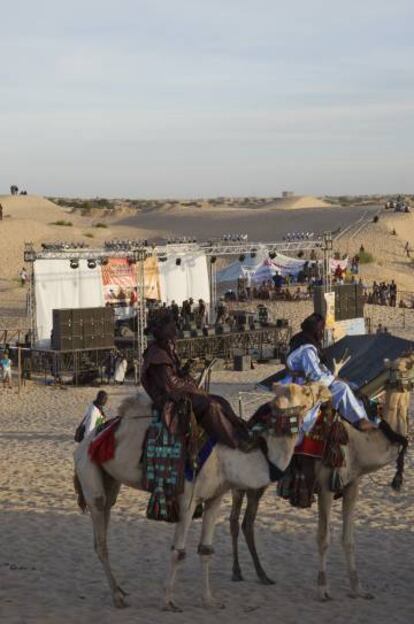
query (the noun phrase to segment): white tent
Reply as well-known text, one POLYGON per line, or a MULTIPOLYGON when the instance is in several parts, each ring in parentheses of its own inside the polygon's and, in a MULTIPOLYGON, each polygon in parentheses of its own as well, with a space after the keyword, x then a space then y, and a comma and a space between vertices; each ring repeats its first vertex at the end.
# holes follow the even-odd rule
POLYGON ((240 278, 246 277, 248 274, 252 275, 255 271, 262 263, 267 255, 265 251, 260 249, 256 253, 252 258, 250 254, 246 255, 243 261, 238 260, 230 264, 222 270, 217 272, 216 277, 217 283, 231 282, 235 282, 240 278))
POLYGON ((303 268, 305 261, 301 259, 294 258, 277 253, 276 257, 271 261, 278 273, 280 273, 282 276, 293 275, 295 278, 303 268))
POLYGON ((252 275, 252 282, 259 283, 259 284, 265 281, 271 280, 275 274, 279 272, 276 267, 270 259, 265 259, 256 269, 252 275))

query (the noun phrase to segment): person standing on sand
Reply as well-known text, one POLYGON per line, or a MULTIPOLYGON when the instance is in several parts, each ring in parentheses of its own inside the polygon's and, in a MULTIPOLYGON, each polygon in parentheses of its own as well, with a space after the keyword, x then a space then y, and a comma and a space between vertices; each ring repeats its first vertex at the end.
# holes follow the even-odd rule
POLYGON ((85 428, 85 436, 89 434, 96 427, 106 421, 106 415, 103 409, 108 399, 108 394, 102 390, 98 392, 95 400, 90 404, 86 411, 82 422, 85 428))
POLYGON ((26 284, 28 276, 26 269, 23 267, 19 274, 20 279, 21 283, 21 287, 24 287, 26 284))
POLYGON ((9 389, 13 388, 12 387, 12 382, 11 361, 9 358, 7 353, 2 353, 0 356, 0 365, 2 372, 3 385, 5 388, 7 383, 9 389))

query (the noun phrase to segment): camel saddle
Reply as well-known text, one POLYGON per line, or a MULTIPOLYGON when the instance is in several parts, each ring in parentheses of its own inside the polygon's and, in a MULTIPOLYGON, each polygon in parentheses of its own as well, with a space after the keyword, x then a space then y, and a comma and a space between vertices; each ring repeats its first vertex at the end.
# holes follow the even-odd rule
POLYGON ((205 433, 198 425, 192 410, 192 405, 189 399, 184 398, 177 401, 167 401, 162 412, 154 407, 152 421, 148 429, 144 440, 142 457, 143 471, 143 488, 152 494, 148 503, 146 515, 149 519, 160 520, 172 523, 179 522, 179 515, 178 496, 183 492, 186 479, 191 481, 201 468, 214 446, 214 442, 210 441, 205 433))
POLYGON ((306 508, 311 506, 315 499, 315 461, 319 460, 332 469, 331 482, 331 490, 339 496, 342 488, 338 469, 345 465, 345 459, 343 448, 348 442, 348 436, 339 414, 333 409, 332 404, 328 403, 322 406, 316 422, 312 430, 304 435, 302 442, 296 447, 294 455, 289 466, 278 485, 278 494, 289 501, 293 507, 306 508))

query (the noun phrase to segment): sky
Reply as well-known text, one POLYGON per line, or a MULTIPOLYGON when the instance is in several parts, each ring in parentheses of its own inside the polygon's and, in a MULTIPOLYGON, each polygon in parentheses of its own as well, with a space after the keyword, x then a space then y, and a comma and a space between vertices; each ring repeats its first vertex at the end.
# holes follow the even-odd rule
POLYGON ((110 0, 73 0, 64 3, 53 0, 0 0, 1 18, 0 61, 0 195, 14 183, 30 192, 53 196, 158 198, 162 197, 277 196, 284 190, 294 190, 297 194, 332 195, 414 192, 414 39, 412 35, 414 4, 411 0, 290 0, 110 0))

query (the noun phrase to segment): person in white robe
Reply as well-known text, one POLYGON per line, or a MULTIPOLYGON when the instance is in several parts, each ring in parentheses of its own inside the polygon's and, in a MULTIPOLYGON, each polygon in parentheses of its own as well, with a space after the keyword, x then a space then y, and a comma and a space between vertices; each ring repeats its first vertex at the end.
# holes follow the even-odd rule
POLYGON ((107 402, 108 396, 106 392, 102 390, 98 392, 96 399, 89 405, 85 413, 82 423, 85 428, 84 436, 86 436, 100 424, 106 421, 106 416, 103 408, 107 402))
POLYGON ((117 357, 115 364, 114 380, 116 384, 117 383, 123 384, 124 382, 127 369, 127 360, 124 355, 121 355, 117 357))
MULTIPOLYGON (((325 324, 323 317, 317 314, 313 314, 304 320, 301 326, 302 331, 293 337, 290 344, 290 352, 287 358, 287 374, 282 383, 297 383, 302 384, 308 381, 324 383, 331 390, 333 406, 343 418, 360 430, 376 429, 376 425, 369 420, 364 405, 355 395, 349 384, 337 378, 323 361, 324 357, 321 348, 325 324)), ((311 431, 319 412, 320 404, 316 404, 305 416, 302 427, 302 434, 311 431)), ((341 368, 349 360, 339 362, 341 368)))

